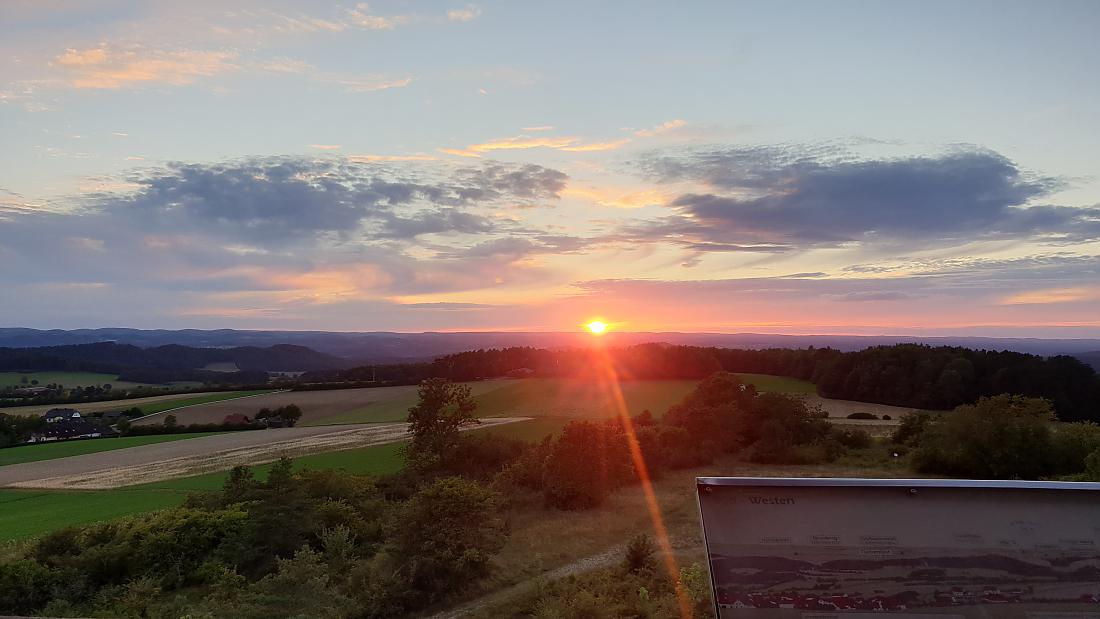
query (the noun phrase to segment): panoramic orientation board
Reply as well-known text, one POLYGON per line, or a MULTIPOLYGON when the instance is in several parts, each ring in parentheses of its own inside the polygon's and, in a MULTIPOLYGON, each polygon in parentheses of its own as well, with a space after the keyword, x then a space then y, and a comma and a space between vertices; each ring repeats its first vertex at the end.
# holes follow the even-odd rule
POLYGON ((697 478, 698 495, 717 616, 724 618, 826 619, 842 615, 883 613, 893 617, 1063 619, 1100 618, 1100 484, 1082 483, 929 480, 727 478, 697 478))

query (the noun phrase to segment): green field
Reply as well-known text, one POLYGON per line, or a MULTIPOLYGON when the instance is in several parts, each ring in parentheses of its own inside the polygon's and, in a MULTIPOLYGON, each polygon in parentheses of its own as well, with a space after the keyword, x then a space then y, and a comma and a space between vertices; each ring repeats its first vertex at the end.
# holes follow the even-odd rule
POLYGON ((54 372, 0 372, 0 388, 11 386, 32 386, 30 381, 37 380, 40 387, 53 383, 59 384, 65 387, 111 384, 113 389, 129 389, 144 386, 156 386, 142 383, 119 381, 117 374, 113 374, 82 372, 69 372, 58 371, 54 372), (27 382, 23 383, 22 378, 26 378, 27 382))
POLYGON ((761 374, 742 373, 737 376, 744 382, 753 384, 761 392, 768 392, 792 394, 816 394, 816 388, 814 384, 808 381, 795 378, 780 376, 761 374))
POLYGON ((511 381, 500 388, 476 397, 478 415, 486 417, 520 416, 526 417, 607 418, 619 415, 617 395, 620 391, 627 411, 633 416, 647 409, 659 416, 693 389, 698 381, 688 380, 623 381, 617 385, 590 380, 533 378, 511 381))
MULTIPOLYGON (((53 491, 0 489, 0 542, 34 537, 63 527, 103 521, 180 505, 189 492, 219 489, 228 473, 222 472, 193 477, 165 481, 123 489, 95 491, 53 491)), ((403 466, 402 444, 389 444, 350 450, 313 455, 295 459, 295 469, 342 469, 361 474, 384 474, 396 472, 403 466)), ((272 464, 250 467, 262 479, 272 464)))
POLYGON ((115 490, 103 491, 61 492, 31 490, 18 490, 0 489, 0 541, 23 539, 43 534, 63 527, 102 521, 129 515, 178 506, 186 496, 180 492, 115 490))
MULTIPOLYGON (((484 417, 516 416, 564 418, 607 418, 618 414, 616 390, 601 382, 589 380, 553 378, 529 378, 479 381, 466 383, 471 389, 478 406, 477 415, 484 417)), ((416 403, 416 386, 380 388, 376 397, 366 401, 357 409, 335 415, 329 415, 303 425, 392 422, 407 419, 408 409, 416 403)), ((619 386, 627 411, 633 416, 647 409, 659 417, 672 405, 678 402, 698 384, 697 380, 622 381, 619 386)), ((740 374, 742 379, 755 385, 761 391, 801 394, 813 394, 815 390, 813 383, 791 378, 757 374, 740 374)), ((303 392, 301 405, 309 411, 309 392, 303 392)))
MULTIPOLYGON (((365 398, 362 407, 335 415, 326 415, 314 422, 308 422, 301 425, 329 425, 355 423, 373 423, 403 421, 407 418, 409 408, 416 404, 418 388, 414 385, 396 387, 385 387, 360 391, 368 395, 369 399, 365 398)), ((475 397, 500 389, 515 382, 510 380, 486 380, 466 383, 475 397)), ((316 393, 321 397, 325 397, 325 392, 301 392, 302 408, 310 411, 309 393, 316 393)))
POLYGON ((154 436, 135 436, 78 440, 12 447, 0 449, 0 466, 54 459, 159 443, 219 434, 215 431, 206 433, 198 433, 154 436))
POLYGON ((274 392, 275 390, 251 390, 247 391, 236 391, 218 392, 199 396, 165 400, 141 405, 137 407, 143 414, 147 415, 171 410, 183 407, 222 401, 274 392))

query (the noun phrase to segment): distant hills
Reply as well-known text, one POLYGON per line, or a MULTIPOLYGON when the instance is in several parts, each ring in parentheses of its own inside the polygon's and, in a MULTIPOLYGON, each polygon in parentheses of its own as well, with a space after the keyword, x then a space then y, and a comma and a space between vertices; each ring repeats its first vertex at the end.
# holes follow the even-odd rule
POLYGON ((136 345, 112 342, 37 347, 0 347, 0 371, 84 371, 118 373, 123 380, 139 382, 160 382, 190 380, 204 381, 220 378, 266 380, 266 372, 298 372, 341 369, 351 365, 348 360, 315 351, 306 347, 286 344, 263 347, 202 348, 173 344, 144 348, 136 345))
MULTIPOLYGON (((593 340, 588 334, 571 332, 488 332, 424 333, 218 330, 149 330, 118 328, 61 330, 42 330, 22 328, 0 328, 0 347, 25 348, 111 342, 148 349, 172 345, 194 348, 268 348, 287 345, 307 348, 321 356, 312 358, 301 350, 305 362, 321 365, 328 363, 385 363, 430 360, 442 355, 471 350, 517 346, 552 348, 589 345, 593 340)), ((993 350, 1007 350, 1043 355, 1070 354, 1100 370, 1100 339, 1052 339, 1028 338, 814 335, 736 334, 657 332, 611 332, 602 337, 608 344, 627 345, 651 342, 750 349, 779 348, 829 347, 844 351, 860 350, 872 346, 911 343, 993 350)))

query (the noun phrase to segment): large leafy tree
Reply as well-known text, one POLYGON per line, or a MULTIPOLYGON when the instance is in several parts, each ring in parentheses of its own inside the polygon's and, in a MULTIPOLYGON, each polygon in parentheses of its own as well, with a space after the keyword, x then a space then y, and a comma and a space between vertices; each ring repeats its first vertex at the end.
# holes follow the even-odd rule
POLYGON ((456 448, 461 428, 479 422, 475 416, 476 404, 472 398, 471 390, 468 386, 455 384, 443 379, 428 379, 419 386, 417 405, 409 409, 408 420, 412 437, 406 451, 412 465, 418 467, 430 467, 446 457, 456 448))

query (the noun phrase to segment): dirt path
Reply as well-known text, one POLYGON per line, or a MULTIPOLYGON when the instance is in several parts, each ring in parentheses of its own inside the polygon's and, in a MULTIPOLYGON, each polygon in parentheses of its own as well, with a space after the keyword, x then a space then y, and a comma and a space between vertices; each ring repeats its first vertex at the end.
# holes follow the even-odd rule
POLYGON ((498 604, 527 591, 541 583, 554 581, 612 565, 622 560, 625 546, 617 546, 600 553, 579 559, 570 563, 509 587, 495 591, 457 607, 429 616, 429 619, 456 619, 498 604))
MULTIPOLYGON (((407 438, 407 428, 404 422, 399 423, 274 429, 238 432, 29 463, 0 467, 0 487, 89 490, 115 488, 226 470, 239 465, 256 465, 274 461, 285 456, 290 457, 397 442, 407 438)), ((466 429, 473 429, 526 420, 528 418, 493 418, 466 429)))

